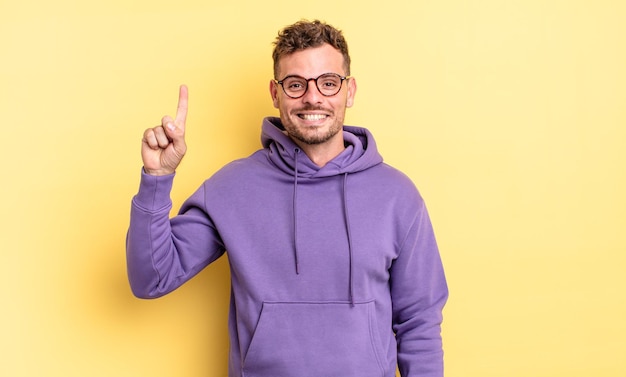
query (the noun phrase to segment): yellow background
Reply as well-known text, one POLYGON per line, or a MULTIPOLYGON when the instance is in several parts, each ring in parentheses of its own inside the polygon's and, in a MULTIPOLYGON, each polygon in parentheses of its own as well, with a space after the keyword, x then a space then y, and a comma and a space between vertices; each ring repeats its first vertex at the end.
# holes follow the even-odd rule
POLYGON ((259 147, 260 118, 275 114, 267 89, 271 73, 271 44, 278 29, 301 18, 321 18, 343 29, 350 44, 359 91, 346 121, 371 128, 387 161, 409 174, 429 203, 452 293, 445 311, 444 336, 447 377, 626 376, 626 4, 620 0, 464 0, 314 1, 108 0, 2 1, 0 6, 1 226, 0 376, 227 376, 228 267, 223 258, 173 294, 153 302, 132 298, 126 278, 124 242, 131 198, 137 189, 141 164, 139 152, 142 131, 175 111, 178 84, 189 85, 188 154, 178 174, 173 195, 176 208, 210 174, 230 160, 247 155, 259 147))

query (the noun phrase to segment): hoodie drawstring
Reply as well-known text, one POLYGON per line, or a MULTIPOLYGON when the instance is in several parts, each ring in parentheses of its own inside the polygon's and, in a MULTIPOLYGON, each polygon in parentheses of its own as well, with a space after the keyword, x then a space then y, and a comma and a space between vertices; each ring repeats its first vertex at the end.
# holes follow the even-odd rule
MULTIPOLYGON (((349 299, 351 306, 355 306, 354 293, 354 281, 353 248, 351 230, 349 218, 348 201, 347 189, 348 173, 344 173, 342 188, 344 218, 348 242, 349 264, 349 299)), ((298 205, 297 201, 298 185, 298 157, 301 149, 295 149, 294 164, 294 180, 293 203, 293 242, 296 274, 300 274, 299 261, 298 234, 298 205)))
POLYGON ((299 148, 295 148, 294 169, 294 181, 293 204, 293 213, 294 241, 294 253, 296 274, 299 274, 299 266, 298 243, 298 234, 297 236, 298 228, 297 200, 298 172, 298 158, 300 150, 299 148))
POLYGON ((353 253, 353 249, 349 217, 348 204, 347 189, 348 173, 345 173, 343 181, 343 203, 346 229, 348 241, 349 261, 349 297, 351 306, 355 306, 354 295, 354 286, 353 282, 354 278, 353 253))

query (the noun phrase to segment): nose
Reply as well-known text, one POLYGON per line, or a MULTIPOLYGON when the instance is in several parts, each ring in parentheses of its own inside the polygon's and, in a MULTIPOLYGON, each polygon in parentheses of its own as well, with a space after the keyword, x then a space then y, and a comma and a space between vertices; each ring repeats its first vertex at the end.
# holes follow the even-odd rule
POLYGON ((322 100, 323 95, 322 95, 317 86, 317 82, 315 78, 311 78, 307 80, 307 87, 304 95, 301 100, 306 103, 320 103, 322 100))

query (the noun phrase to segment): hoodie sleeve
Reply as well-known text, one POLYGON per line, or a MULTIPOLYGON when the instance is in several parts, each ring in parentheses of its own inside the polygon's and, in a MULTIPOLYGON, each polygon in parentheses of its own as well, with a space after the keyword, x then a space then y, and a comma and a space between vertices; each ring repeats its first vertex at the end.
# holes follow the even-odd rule
POLYGON ((420 201, 420 206, 399 253, 391 268, 391 289, 393 308, 393 328, 396 334, 398 353, 398 367, 402 377, 443 377, 443 355, 441 333, 442 311, 448 296, 448 291, 441 260, 431 224, 423 201, 420 201))
POLYGON ((204 208, 204 185, 187 200, 176 217, 170 219, 170 211, 172 207, 170 196, 174 175, 157 177, 142 173, 139 191, 132 200, 130 222, 126 242, 127 271, 131 289, 134 295, 140 298, 154 298, 162 296, 176 289, 224 253, 224 248, 214 227, 204 208))

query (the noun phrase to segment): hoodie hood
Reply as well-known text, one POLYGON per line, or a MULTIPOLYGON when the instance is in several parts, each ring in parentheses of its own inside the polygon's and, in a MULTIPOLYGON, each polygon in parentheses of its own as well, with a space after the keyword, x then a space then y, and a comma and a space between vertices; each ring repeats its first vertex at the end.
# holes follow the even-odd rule
POLYGON ((348 289, 350 303, 354 306, 354 292, 353 247, 349 209, 348 178, 350 174, 357 173, 382 163, 383 159, 377 150, 375 142, 370 132, 364 128, 349 126, 343 126, 343 133, 345 149, 337 156, 322 167, 315 164, 300 149, 286 133, 280 119, 276 117, 268 117, 263 120, 261 140, 263 147, 270 150, 268 156, 271 162, 284 172, 293 176, 293 249, 295 264, 295 273, 300 274, 301 270, 299 254, 298 220, 300 215, 298 209, 298 179, 307 179, 328 178, 336 176, 342 176, 342 198, 346 235, 348 242, 349 264, 349 285, 348 289))
POLYGON ((268 117, 263 120, 261 140, 263 147, 270 149, 270 160, 280 169, 289 174, 294 174, 297 165, 298 177, 319 178, 354 173, 370 168, 383 162, 383 158, 378 151, 372 134, 365 128, 350 126, 344 126, 343 131, 345 150, 321 168, 310 160, 284 131, 286 131, 279 117, 268 117))

